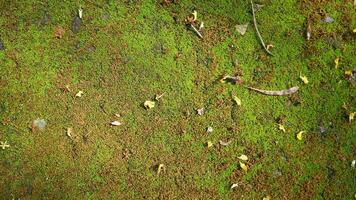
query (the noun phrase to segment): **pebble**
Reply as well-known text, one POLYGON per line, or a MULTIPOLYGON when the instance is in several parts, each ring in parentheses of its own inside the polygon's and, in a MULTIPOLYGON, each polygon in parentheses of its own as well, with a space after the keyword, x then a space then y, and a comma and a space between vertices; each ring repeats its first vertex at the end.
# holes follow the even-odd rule
POLYGON ((328 16, 324 16, 326 17, 322 20, 326 23, 331 23, 335 20, 333 18, 327 15, 328 16))
POLYGON ((35 120, 34 120, 32 124, 32 128, 35 130, 40 130, 40 131, 44 130, 47 124, 47 122, 43 119, 37 119, 35 120))
POLYGON ((71 29, 73 33, 78 33, 80 30, 82 24, 82 20, 78 17, 80 16, 76 16, 73 18, 72 25, 71 29))

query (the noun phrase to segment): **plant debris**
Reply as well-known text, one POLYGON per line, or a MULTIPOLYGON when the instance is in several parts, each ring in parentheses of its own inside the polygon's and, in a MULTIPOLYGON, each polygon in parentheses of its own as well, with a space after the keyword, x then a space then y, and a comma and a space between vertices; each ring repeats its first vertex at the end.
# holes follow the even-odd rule
POLYGON ((311 38, 311 32, 312 32, 310 23, 308 23, 307 27, 306 36, 307 40, 310 40, 311 38))
POLYGON ((225 83, 228 82, 236 84, 238 84, 242 83, 242 80, 240 76, 237 75, 233 76, 227 75, 225 76, 221 79, 220 80, 221 83, 225 83))
POLYGON ((2 142, 4 141, 0 141, 0 149, 1 147, 4 151, 7 147, 8 148, 11 146, 6 142, 8 141, 2 142))
POLYGON ((232 97, 234 101, 236 104, 236 105, 241 106, 241 101, 237 96, 233 95, 233 97, 232 97))
POLYGON ((305 83, 303 84, 308 84, 309 82, 306 76, 299 75, 301 76, 299 78, 305 83))
POLYGON ((251 0, 251 4, 253 17, 254 26, 257 34, 259 38, 262 45, 268 54, 273 55, 267 48, 264 42, 257 26, 257 23, 255 14, 255 10, 254 5, 252 0, 251 0))
POLYGON ((230 189, 231 189, 235 188, 239 186, 238 183, 235 183, 231 185, 230 189))
POLYGON ((235 26, 237 32, 242 35, 245 35, 246 31, 247 31, 248 23, 244 24, 238 25, 235 26))
POLYGON ((335 66, 336 70, 339 66, 340 58, 338 57, 334 60, 335 66))
POLYGON ((248 168, 244 163, 240 162, 239 163, 240 167, 243 171, 247 172, 248 170, 248 168))
POLYGON ((122 123, 118 121, 114 121, 109 124, 113 126, 118 126, 122 125, 122 123))
POLYGON ((305 131, 299 131, 301 132, 297 133, 297 136, 296 136, 299 141, 300 139, 300 142, 303 138, 303 133, 305 133, 305 131))
POLYGON ((271 197, 269 196, 267 196, 262 199, 264 200, 271 200, 271 197))
POLYGON ((201 38, 203 38, 203 37, 199 30, 192 24, 190 24, 190 28, 201 38))
POLYGON ((219 140, 219 144, 222 146, 227 146, 231 144, 232 142, 232 140, 225 142, 221 140, 219 140))
POLYGON ((82 19, 82 15, 83 11, 81 7, 79 7, 78 12, 78 16, 81 20, 82 19))
POLYGON ((213 146, 213 143, 210 141, 207 142, 207 147, 209 148, 213 146))
POLYGON ((157 169, 157 175, 159 175, 163 170, 163 172, 166 171, 166 168, 164 164, 159 164, 158 168, 157 169))
POLYGON ((198 115, 201 115, 199 116, 203 115, 205 110, 203 109, 205 108, 198 108, 200 109, 196 109, 198 115))
POLYGON ((352 168, 356 166, 356 160, 352 160, 351 165, 352 168))
POLYGON ((153 101, 146 101, 144 102, 144 106, 146 109, 150 109, 154 107, 155 107, 155 102, 153 101))
POLYGON ((284 125, 280 124, 278 124, 278 129, 284 132, 285 134, 286 131, 284 127, 284 125))
POLYGON ((158 100, 163 97, 165 94, 165 93, 160 94, 162 95, 156 95, 155 98, 156 101, 160 101, 158 100))
POLYGON ((245 155, 243 154, 237 158, 241 159, 239 160, 247 161, 248 159, 249 158, 245 155))
POLYGON ((68 137, 72 139, 73 128, 67 128, 67 129, 66 133, 68 137))
POLYGON ((355 115, 355 112, 350 112, 349 115, 349 120, 350 124, 354 119, 355 115))
POLYGON ((81 98, 79 97, 83 97, 81 96, 85 93, 82 91, 78 91, 76 95, 74 96, 81 98))
POLYGON ((64 36, 65 32, 65 31, 61 26, 57 26, 55 30, 54 34, 56 38, 60 39, 64 36))
POLYGON ((288 89, 277 91, 272 91, 259 89, 251 87, 247 87, 248 89, 253 90, 266 95, 275 96, 279 96, 290 95, 298 91, 299 89, 299 87, 297 86, 293 86, 295 87, 292 87, 288 89))
POLYGON ((328 15, 327 14, 323 20, 323 22, 327 23, 331 23, 334 22, 334 19, 328 15))
POLYGON ((47 124, 45 120, 43 119, 37 119, 33 121, 32 126, 32 132, 34 132, 38 130, 40 131, 44 130, 47 124))
POLYGON ((208 133, 212 133, 213 132, 213 128, 210 126, 208 127, 206 132, 208 133))

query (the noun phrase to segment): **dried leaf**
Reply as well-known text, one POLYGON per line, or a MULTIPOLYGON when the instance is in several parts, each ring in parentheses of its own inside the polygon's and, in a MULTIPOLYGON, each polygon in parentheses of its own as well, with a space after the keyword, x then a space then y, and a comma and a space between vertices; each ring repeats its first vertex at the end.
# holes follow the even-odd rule
POLYGON ((346 70, 344 73, 345 75, 350 76, 352 75, 352 70, 346 70))
POLYGON ((335 64, 335 68, 338 68, 339 66, 340 58, 338 57, 334 60, 335 64))
POLYGON ((82 19, 82 15, 83 11, 81 7, 78 9, 78 15, 80 19, 82 19))
POLYGON ((196 109, 198 115, 203 115, 204 113, 204 108, 199 108, 201 109, 196 109))
POLYGON ((65 31, 61 26, 57 26, 55 30, 54 34, 56 38, 61 39, 65 33, 65 31))
POLYGON ((225 142, 221 140, 219 140, 219 144, 223 146, 227 146, 231 144, 232 142, 232 140, 231 140, 227 142, 225 142))
POLYGON ((8 148, 11 146, 6 142, 8 141, 2 142, 4 141, 0 141, 0 149, 1 147, 4 151, 7 147, 8 148))
POLYGON ((80 96, 81 98, 84 93, 83 91, 79 91, 75 96, 80 98, 80 96))
POLYGON ((267 196, 262 199, 264 200, 271 200, 271 197, 269 196, 267 196))
POLYGON ((72 138, 73 128, 67 128, 67 132, 66 133, 68 137, 72 138))
POLYGON ((232 97, 235 102, 238 106, 241 106, 241 101, 238 97, 234 95, 233 97, 232 97))
POLYGON ((354 119, 355 115, 355 112, 351 112, 350 114, 349 112, 349 120, 350 124, 354 119))
POLYGON ((352 160, 351 165, 352 168, 355 167, 356 163, 356 160, 352 160))
POLYGON ((246 172, 248 171, 248 167, 244 164, 245 163, 239 162, 240 166, 241 169, 246 172))
POLYGON ((201 23, 199 27, 199 31, 202 31, 200 30, 204 29, 204 22, 201 22, 201 23))
POLYGON ((197 19, 197 11, 195 9, 192 13, 193 17, 193 21, 196 21, 197 19))
POLYGON ((122 123, 118 121, 114 121, 109 124, 113 126, 118 126, 122 125, 122 123))
POLYGON ((213 146, 213 143, 210 141, 207 142, 207 147, 209 148, 213 146))
POLYGON ((266 45, 267 50, 269 50, 273 48, 275 46, 271 44, 267 44, 269 45, 266 45))
POLYGON ((280 130, 284 132, 285 134, 286 131, 284 127, 284 125, 280 124, 278 124, 279 128, 278 126, 279 130, 280 130))
POLYGON ((230 188, 232 189, 237 187, 240 186, 236 183, 235 183, 233 184, 232 184, 230 188))
POLYGON ((155 107, 155 102, 153 101, 146 101, 144 102, 144 106, 146 109, 150 109, 154 107, 155 107))
POLYGON ((303 133, 305 133, 305 131, 299 131, 301 132, 297 133, 297 138, 298 140, 302 140, 303 138, 303 133))
POLYGON ((239 76, 233 76, 227 75, 225 76, 221 79, 220 80, 221 83, 225 83, 228 82, 238 84, 242 83, 241 77, 239 76))
POLYGON ((241 159, 239 160, 247 161, 248 159, 249 158, 245 155, 243 154, 237 158, 241 159))
POLYGON ((157 171, 157 175, 159 175, 161 172, 166 170, 165 165, 163 164, 159 164, 157 171))
POLYGON ((244 35, 246 33, 248 25, 248 23, 244 24, 238 25, 235 26, 236 30, 236 31, 242 35, 244 35))
POLYGON ((353 28, 353 33, 356 33, 356 27, 354 30, 353 28))
POLYGON ((208 127, 206 132, 208 133, 212 133, 213 132, 213 128, 210 126, 208 127))
POLYGON ((165 95, 165 93, 160 94, 162 95, 156 95, 155 97, 156 102, 157 101, 165 95))
POLYGON ((120 118, 121 116, 118 112, 117 114, 116 112, 115 117, 120 118))
POLYGON ((309 82, 306 76, 304 76, 300 75, 300 79, 306 84, 310 83, 309 82))

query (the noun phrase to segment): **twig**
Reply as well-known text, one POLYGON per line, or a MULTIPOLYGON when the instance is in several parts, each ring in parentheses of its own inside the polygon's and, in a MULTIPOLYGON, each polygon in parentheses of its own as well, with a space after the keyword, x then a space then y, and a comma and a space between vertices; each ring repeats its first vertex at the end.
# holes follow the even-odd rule
POLYGON ((251 0, 252 11, 254 24, 255 29, 262 45, 268 54, 273 55, 267 48, 261 36, 257 26, 257 23, 255 15, 255 11, 253 1, 251 0))
POLYGON ((190 24, 190 26, 195 33, 201 38, 203 38, 202 34, 196 29, 194 25, 190 24))

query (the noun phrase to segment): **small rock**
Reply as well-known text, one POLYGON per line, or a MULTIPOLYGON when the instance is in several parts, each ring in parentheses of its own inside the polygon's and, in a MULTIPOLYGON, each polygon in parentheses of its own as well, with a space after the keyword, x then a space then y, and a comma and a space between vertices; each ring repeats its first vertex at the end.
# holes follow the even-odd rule
POLYGON ((78 33, 80 30, 82 24, 82 20, 78 17, 80 16, 76 16, 73 18, 72 25, 71 29, 73 33, 78 33))
POLYGON ((33 121, 32 126, 32 131, 36 131, 37 130, 41 131, 45 129, 47 123, 46 122, 44 119, 37 119, 33 121))
POLYGON ((5 50, 5 46, 1 39, 0 40, 0 50, 5 50))

